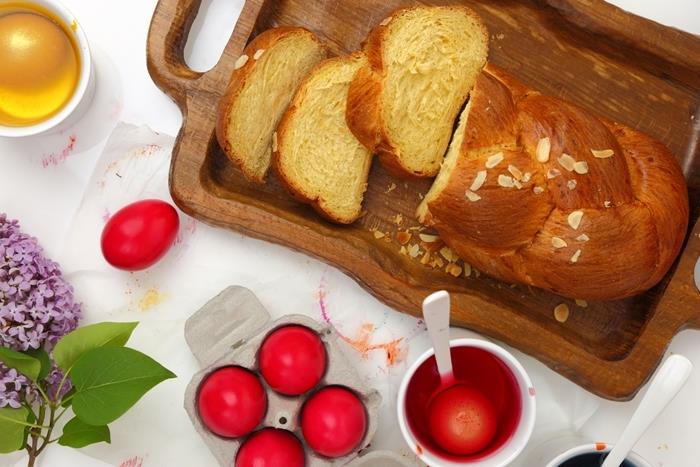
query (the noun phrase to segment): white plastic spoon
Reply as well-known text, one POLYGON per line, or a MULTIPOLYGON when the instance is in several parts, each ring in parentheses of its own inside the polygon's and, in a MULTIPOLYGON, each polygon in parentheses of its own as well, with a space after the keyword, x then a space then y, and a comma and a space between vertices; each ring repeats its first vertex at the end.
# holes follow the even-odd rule
POLYGON ((603 462, 602 467, 619 467, 642 435, 684 385, 692 369, 692 364, 686 357, 679 355, 672 355, 666 360, 653 378, 647 391, 620 438, 603 462))
POLYGON ((451 359, 450 348, 449 326, 450 322, 450 300, 448 292, 443 290, 434 293, 425 298, 422 306, 423 316, 433 347, 438 371, 441 378, 442 387, 452 383, 454 379, 451 359))

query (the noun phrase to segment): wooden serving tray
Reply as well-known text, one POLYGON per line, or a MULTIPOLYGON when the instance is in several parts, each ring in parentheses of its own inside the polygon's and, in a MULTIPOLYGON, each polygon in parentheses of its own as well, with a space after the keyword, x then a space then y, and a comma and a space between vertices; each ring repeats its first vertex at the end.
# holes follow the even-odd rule
MULTIPOLYGON (((272 174, 264 187, 248 183, 222 153, 214 135, 217 102, 226 87, 235 62, 248 40, 261 30, 280 25, 300 25, 317 33, 339 54, 357 50, 369 30, 397 7, 411 4, 403 0, 279 0, 248 0, 220 61, 207 73, 192 72, 183 61, 183 49, 201 0, 160 0, 153 16, 147 46, 148 69, 155 83, 179 105, 184 119, 173 153, 169 184, 174 200, 185 212, 203 221, 294 248, 333 264, 352 276, 374 295, 396 309, 418 316, 422 299, 437 288, 452 292, 453 323, 496 338, 536 357, 556 371, 602 397, 620 400, 631 398, 652 373, 673 335, 687 327, 700 328, 700 295, 693 285, 692 271, 700 250, 699 204, 700 172, 698 136, 700 132, 700 38, 628 14, 599 0, 534 0, 464 1, 482 16, 491 33, 490 60, 505 68, 533 88, 566 99, 661 139, 679 158, 690 188, 692 230, 679 261, 659 285, 643 295, 620 301, 589 303, 586 308, 544 291, 497 282, 483 275, 453 277, 443 269, 419 263, 422 256, 401 255, 397 232, 416 225, 414 211, 431 181, 406 181, 391 179, 377 162, 373 166, 365 202, 366 215, 351 226, 336 226, 322 220, 309 208, 292 201, 272 174), (565 324, 553 319, 553 308, 564 301, 573 310, 565 324)), ((415 229, 407 248, 418 241, 415 229)))

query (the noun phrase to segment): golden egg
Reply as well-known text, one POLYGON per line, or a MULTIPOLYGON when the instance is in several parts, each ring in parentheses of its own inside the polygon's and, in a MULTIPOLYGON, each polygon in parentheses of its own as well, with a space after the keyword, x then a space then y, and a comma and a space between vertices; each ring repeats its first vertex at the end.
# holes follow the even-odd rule
POLYGON ((45 120, 55 114, 69 101, 75 90, 80 76, 80 63, 75 41, 68 31, 56 19, 28 8, 4 8, 0 5, 0 125, 11 126, 27 126, 45 120))

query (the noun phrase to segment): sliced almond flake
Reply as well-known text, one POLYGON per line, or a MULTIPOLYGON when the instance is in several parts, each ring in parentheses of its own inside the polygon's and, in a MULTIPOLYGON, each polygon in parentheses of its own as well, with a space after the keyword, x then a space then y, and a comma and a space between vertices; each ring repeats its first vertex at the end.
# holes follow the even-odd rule
POLYGON ((573 190, 575 189, 577 185, 577 181, 573 179, 567 181, 567 186, 569 190, 573 190))
POLYGON ((571 228, 575 230, 577 230, 581 222, 583 215, 583 211, 578 210, 570 213, 567 218, 567 221, 571 228))
POLYGON ((499 186, 508 188, 514 186, 514 181, 512 177, 501 174, 498 177, 498 184, 499 186))
POLYGON ((601 150, 591 149, 591 153, 592 153, 594 157, 601 159, 612 157, 614 155, 614 151, 611 149, 607 149, 601 150))
POLYGON ((486 179, 487 175, 487 171, 485 170, 481 170, 479 171, 478 171, 476 176, 470 187, 470 190, 474 192, 481 188, 486 179))
POLYGON ((432 243, 438 240, 438 236, 429 234, 427 234, 419 233, 419 238, 423 241, 427 243, 432 243))
POLYGON ((524 183, 526 183, 530 181, 532 176, 532 173, 528 172, 525 172, 522 177, 522 180, 520 180, 524 183))
POLYGON ((415 258, 419 255, 420 251, 420 248, 418 244, 411 244, 408 249, 408 253, 411 258, 415 258))
POLYGON ((580 250, 579 248, 572 256, 570 259, 571 264, 572 263, 576 263, 578 260, 582 252, 581 248, 580 250))
POLYGON ((521 182, 517 180, 513 180, 513 182, 514 186, 518 189, 522 189, 523 186, 521 182))
POLYGON ((444 262, 440 257, 436 256, 437 257, 434 257, 432 263, 431 261, 431 266, 434 268, 441 268, 443 267, 445 263, 444 262))
POLYGON ((257 60, 264 54, 265 50, 266 49, 258 49, 255 53, 253 57, 254 60, 257 60))
POLYGON ((423 256, 420 261, 421 264, 426 265, 430 262, 431 256, 432 255, 428 252, 426 252, 423 256))
POLYGON ((480 272, 478 269, 474 269, 474 273, 476 278, 479 278, 481 273, 480 272))
POLYGON ((246 54, 242 54, 236 61, 234 65, 234 70, 237 70, 241 68, 248 62, 249 58, 246 54))
POLYGON ((612 204, 610 201, 606 200, 605 202, 604 200, 604 207, 606 208, 610 208, 612 204))
POLYGON ((561 173, 558 169, 554 168, 552 168, 547 171, 547 177, 548 179, 552 179, 556 177, 561 175, 561 173))
POLYGON ((585 234, 582 234, 577 237, 576 238, 577 241, 582 242, 586 242, 590 239, 588 235, 584 233, 585 234))
POLYGON ((582 307, 582 308, 586 308, 588 305, 587 301, 582 299, 575 299, 575 301, 576 305, 582 307))
POLYGON ((553 247, 558 249, 567 247, 567 242, 559 237, 555 236, 551 238, 551 242, 553 247))
POLYGON ((275 131, 272 136, 272 150, 273 152, 277 152, 278 148, 278 141, 277 132, 275 131))
POLYGON ((474 202, 478 201, 482 199, 481 196, 474 192, 470 190, 466 190, 465 194, 465 198, 472 202, 474 202))
POLYGON ((464 275, 465 277, 469 277, 471 275, 472 269, 471 265, 470 264, 465 262, 464 265, 464 275))
POLYGON ((576 163, 576 160, 571 156, 565 153, 561 153, 563 154, 557 159, 560 165, 568 171, 573 171, 576 163))
POLYGON ((504 156, 502 152, 498 152, 488 157, 486 162, 485 165, 487 169, 489 169, 493 168, 503 161, 504 157, 504 156))
POLYGON ((450 274, 455 277, 459 277, 460 276, 462 272, 462 268, 458 265, 453 263, 450 263, 446 268, 446 272, 450 274))
POLYGON ((385 26, 392 20, 392 16, 389 16, 384 19, 379 23, 381 26, 385 26))
POLYGON ((536 157, 537 161, 541 163, 545 163, 549 160, 551 147, 550 138, 546 137, 539 139, 536 149, 536 157))
POLYGON ((458 257, 454 251, 450 248, 446 246, 442 248, 441 248, 439 252, 445 259, 451 262, 457 261, 458 257))
POLYGON ((378 231, 374 231, 374 236, 376 239, 380 239, 384 237, 385 237, 386 234, 384 232, 378 231))
POLYGON ((399 251, 400 254, 403 255, 407 255, 407 248, 406 250, 405 246, 402 246, 399 251))
POLYGON ((567 321, 569 316, 570 312, 568 305, 564 303, 561 303, 554 308, 554 317, 558 322, 563 323, 567 321))
POLYGON ((533 193, 536 194, 540 194, 544 192, 544 188, 543 188, 539 186, 534 186, 533 189, 533 193))
POLYGON ((579 174, 584 174, 588 173, 588 165, 586 161, 577 161, 574 165, 574 171, 579 174))
POLYGON ((407 244, 410 240, 411 239, 411 235, 409 232, 405 231, 401 231, 396 234, 396 238, 399 243, 399 244, 403 245, 407 244))
POLYGON ((523 173, 518 168, 511 164, 508 165, 508 170, 511 174, 515 180, 519 180, 523 179, 523 173))
POLYGON ((397 188, 397 186, 396 184, 392 182, 387 188, 388 189, 384 192, 388 194, 397 188))

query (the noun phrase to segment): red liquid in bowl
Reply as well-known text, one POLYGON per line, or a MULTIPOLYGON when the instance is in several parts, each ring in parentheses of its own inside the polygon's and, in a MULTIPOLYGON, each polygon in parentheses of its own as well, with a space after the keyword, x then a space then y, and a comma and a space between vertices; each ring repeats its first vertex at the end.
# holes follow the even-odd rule
POLYGON ((474 461, 485 458, 499 449, 513 436, 521 417, 522 403, 520 392, 515 375, 500 359, 487 351, 476 347, 452 347, 451 352, 455 380, 480 392, 487 397, 495 409, 497 416, 497 430, 492 441, 482 450, 470 455, 462 456, 451 454, 438 446, 428 431, 428 406, 431 398, 440 385, 440 378, 433 355, 420 365, 408 384, 405 403, 408 426, 422 450, 427 450, 433 454, 449 461, 460 462, 474 461))

